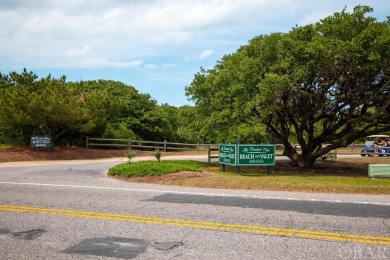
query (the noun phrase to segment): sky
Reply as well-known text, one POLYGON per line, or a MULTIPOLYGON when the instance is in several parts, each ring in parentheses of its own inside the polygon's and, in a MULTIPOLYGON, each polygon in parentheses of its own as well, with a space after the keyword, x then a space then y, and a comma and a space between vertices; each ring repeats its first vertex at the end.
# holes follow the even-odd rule
POLYGON ((370 5, 374 10, 370 15, 380 21, 385 21, 390 13, 390 0, 384 0, 326 0, 321 1, 303 0, 71 0, 0 0, 0 73, 7 74, 12 71, 21 72, 25 68, 34 72, 40 77, 45 77, 51 74, 55 79, 65 75, 68 81, 95 80, 102 79, 119 81, 134 87, 141 93, 149 94, 159 104, 168 104, 174 106, 193 105, 185 95, 185 87, 190 85, 195 75, 201 68, 210 69, 225 55, 233 53, 241 46, 246 44, 253 38, 260 35, 268 35, 275 32, 289 32, 293 27, 314 23, 345 8, 351 12, 356 5, 370 5))

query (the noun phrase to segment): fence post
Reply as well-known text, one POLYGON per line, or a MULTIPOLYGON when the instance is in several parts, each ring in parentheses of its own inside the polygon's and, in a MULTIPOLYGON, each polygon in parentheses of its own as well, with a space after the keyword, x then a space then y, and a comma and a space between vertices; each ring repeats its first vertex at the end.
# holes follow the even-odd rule
POLYGON ((168 141, 164 140, 164 152, 166 152, 167 142, 168 141))
POLYGON ((89 139, 88 141, 88 136, 86 136, 86 149, 88 149, 88 143, 89 139))
POLYGON ((210 145, 207 146, 208 156, 208 162, 210 165, 211 161, 211 150, 210 145))
POLYGON ((131 150, 131 140, 129 137, 128 142, 128 150, 131 150))
POLYGON ((197 150, 199 153, 200 149, 200 143, 198 141, 197 146, 197 150))

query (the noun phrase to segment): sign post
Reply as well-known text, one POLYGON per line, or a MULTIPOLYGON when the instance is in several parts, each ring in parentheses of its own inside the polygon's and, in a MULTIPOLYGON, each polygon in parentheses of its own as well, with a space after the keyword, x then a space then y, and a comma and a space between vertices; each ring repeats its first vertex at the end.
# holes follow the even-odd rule
MULTIPOLYGON (((238 147, 238 154, 239 156, 240 141, 240 140, 238 137, 236 140, 236 147, 238 147)), ((236 167, 236 173, 239 174, 240 174, 240 165, 237 160, 236 167)), ((236 159, 238 157, 237 155, 236 159)))
MULTIPOLYGON (((267 174, 265 175, 270 176, 271 175, 272 167, 271 166, 267 166, 267 174)), ((273 144, 273 139, 271 136, 269 139, 269 144, 273 144)), ((275 149, 274 156, 276 155, 276 151, 275 149)), ((276 147, 275 148, 276 150, 276 147)))

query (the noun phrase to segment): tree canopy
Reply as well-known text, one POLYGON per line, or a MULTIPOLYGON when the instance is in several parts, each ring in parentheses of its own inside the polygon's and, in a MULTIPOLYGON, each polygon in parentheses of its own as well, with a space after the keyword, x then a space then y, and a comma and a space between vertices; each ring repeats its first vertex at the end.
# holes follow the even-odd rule
POLYGON ((316 159, 334 149, 345 146, 367 135, 390 131, 390 100, 389 96, 390 48, 390 20, 381 23, 366 15, 373 10, 368 6, 356 6, 351 14, 344 10, 327 17, 316 23, 292 28, 290 32, 258 36, 232 54, 224 56, 210 71, 202 69, 195 76, 191 84, 186 87, 186 95, 195 102, 197 115, 203 120, 202 129, 217 130, 227 135, 240 125, 245 124, 255 131, 259 125, 265 125, 268 134, 284 145, 284 154, 296 164, 312 167, 316 159), (292 144, 296 140, 302 149, 300 154, 292 144))
POLYGON ((178 137, 176 132, 177 126, 177 108, 166 105, 159 106, 148 94, 140 94, 135 88, 116 81, 104 80, 96 80, 76 82, 66 82, 66 76, 54 80, 50 75, 45 78, 38 79, 37 75, 24 69, 22 73, 12 72, 8 74, 0 74, 0 138, 0 143, 8 143, 23 144, 28 143, 29 137, 34 134, 51 134, 55 143, 61 143, 80 144, 85 140, 85 136, 102 137, 124 139, 143 139, 161 141, 165 139, 174 140, 178 137))

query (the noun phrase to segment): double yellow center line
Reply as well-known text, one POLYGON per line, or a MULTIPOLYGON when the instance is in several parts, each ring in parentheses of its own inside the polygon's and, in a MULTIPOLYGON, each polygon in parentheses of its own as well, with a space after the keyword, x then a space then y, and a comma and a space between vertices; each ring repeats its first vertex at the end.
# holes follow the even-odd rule
POLYGON ((138 216, 119 214, 111 214, 96 212, 85 212, 81 211, 43 208, 20 206, 4 205, 0 205, 0 211, 27 213, 58 216, 73 217, 114 221, 124 221, 137 223, 172 226, 179 227, 184 227, 222 231, 230 231, 246 233, 251 233, 263 235, 269 235, 287 237, 301 238, 332 241, 384 245, 390 245, 390 237, 367 236, 354 234, 349 234, 326 232, 280 228, 242 225, 208 222, 152 217, 138 216))

